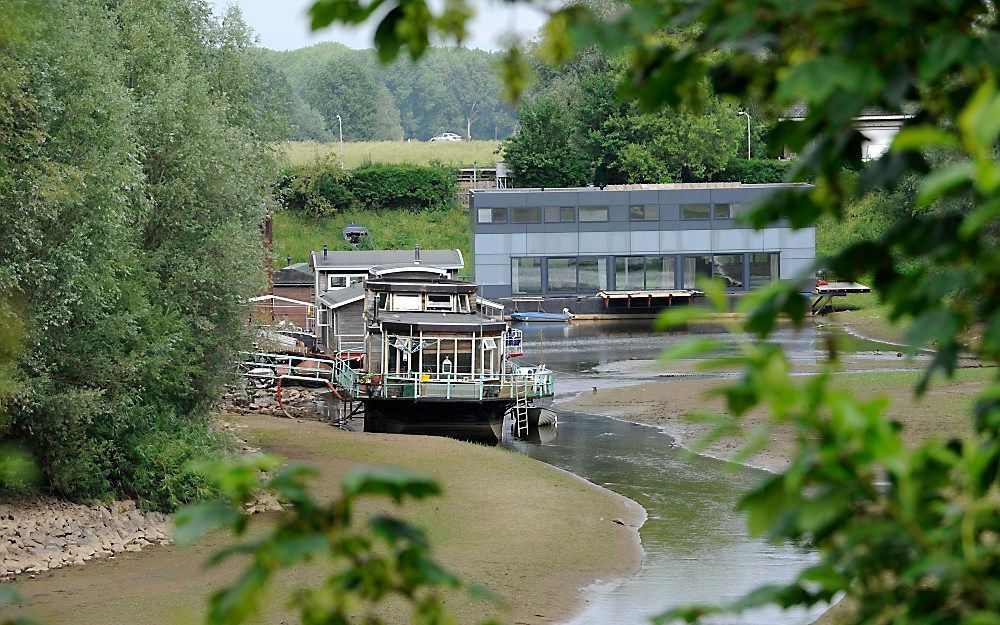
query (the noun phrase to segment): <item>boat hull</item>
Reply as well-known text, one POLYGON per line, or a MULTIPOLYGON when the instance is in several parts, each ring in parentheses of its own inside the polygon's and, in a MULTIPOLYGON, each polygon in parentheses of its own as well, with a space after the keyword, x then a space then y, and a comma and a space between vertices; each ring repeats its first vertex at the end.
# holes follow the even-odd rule
POLYGON ((520 322, 546 322, 561 323, 569 321, 570 317, 566 314, 554 313, 511 313, 511 319, 520 322))
POLYGON ((437 435, 490 444, 495 444, 501 439, 504 415, 511 404, 510 400, 478 401, 468 401, 421 399, 364 399, 364 431, 371 432, 437 435))

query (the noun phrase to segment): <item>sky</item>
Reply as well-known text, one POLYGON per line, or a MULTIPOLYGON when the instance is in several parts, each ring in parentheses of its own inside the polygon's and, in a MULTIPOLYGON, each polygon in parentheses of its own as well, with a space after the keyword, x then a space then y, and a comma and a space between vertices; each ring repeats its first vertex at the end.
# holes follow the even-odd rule
MULTIPOLYGON (((258 35, 262 46, 278 50, 286 50, 308 46, 321 41, 336 41, 353 48, 371 48, 375 23, 356 28, 331 27, 314 34, 309 31, 306 10, 313 0, 210 0, 218 14, 228 5, 238 5, 241 9, 245 20, 258 35)), ((525 2, 513 5, 501 0, 469 0, 476 7, 477 15, 469 27, 470 36, 463 44, 468 47, 489 50, 502 49, 505 37, 514 34, 526 39, 533 36, 544 21, 545 13, 534 6, 527 6, 525 2)))

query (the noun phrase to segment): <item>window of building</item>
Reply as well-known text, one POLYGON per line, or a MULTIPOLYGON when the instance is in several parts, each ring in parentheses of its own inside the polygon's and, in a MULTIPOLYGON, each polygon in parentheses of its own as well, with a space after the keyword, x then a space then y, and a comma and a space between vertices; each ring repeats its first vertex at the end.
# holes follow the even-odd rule
POLYGON ((541 293, 542 281, 542 259, 538 258, 514 258, 512 261, 512 289, 513 293, 520 294, 541 293))
POLYGON ((452 311, 453 307, 452 300, 452 296, 447 294, 427 294, 426 309, 429 311, 452 311))
POLYGON ((339 290, 361 281, 361 277, 359 276, 347 274, 332 274, 328 276, 328 290, 339 290))
POLYGON ((607 289, 607 259, 604 257, 580 257, 578 260, 578 291, 599 291, 607 289))
POLYGON ((751 253, 749 256, 749 284, 750 288, 754 288, 766 285, 779 278, 779 253, 751 253))
POLYGON ((458 296, 459 312, 464 313, 470 312, 470 300, 469 295, 463 294, 458 296))
POLYGON ((644 257, 617 257, 615 260, 615 286, 616 290, 640 290, 645 288, 644 273, 644 257))
POLYGON ((575 292, 577 289, 577 258, 574 257, 570 258, 551 258, 547 259, 547 288, 548 292, 575 292))
POLYGON ((388 293, 384 292, 377 293, 376 306, 378 310, 387 310, 388 299, 388 293))
POLYGON ((579 209, 579 218, 581 222, 603 222, 608 221, 608 206, 581 206, 579 209))
POLYGON ((652 290, 669 290, 675 288, 675 271, 676 259, 672 256, 652 256, 646 258, 646 273, 645 288, 652 290))
POLYGON ((713 205, 713 219, 720 220, 727 220, 732 218, 731 211, 731 205, 728 203, 717 203, 713 205))
POLYGON ((539 207, 516 207, 511 209, 511 223, 533 223, 542 221, 542 209, 539 207))
POLYGON ((575 222, 575 207, 570 207, 548 206, 544 208, 544 219, 546 223, 575 222))
POLYGON ((688 289, 693 289, 697 288, 697 282, 699 278, 706 279, 711 279, 712 275, 712 257, 707 255, 700 255, 698 256, 687 256, 682 258, 683 270, 683 288, 688 289))
POLYGON ((744 286, 744 277, 743 273, 744 263, 744 254, 730 254, 728 255, 715 255, 713 260, 714 272, 714 276, 722 279, 726 288, 731 289, 742 289, 744 286))
POLYGON ((421 302, 421 294, 397 294, 393 294, 393 310, 398 311, 419 311, 422 309, 421 302))
POLYGON ((691 204, 680 204, 680 214, 682 220, 710 220, 710 205, 706 203, 693 203, 691 204))
POLYGON ((659 205, 632 205, 629 210, 629 219, 632 221, 657 221, 659 218, 659 205))
POLYGON ((507 223, 507 208, 482 208, 478 210, 478 216, 477 218, 479 223, 507 223))

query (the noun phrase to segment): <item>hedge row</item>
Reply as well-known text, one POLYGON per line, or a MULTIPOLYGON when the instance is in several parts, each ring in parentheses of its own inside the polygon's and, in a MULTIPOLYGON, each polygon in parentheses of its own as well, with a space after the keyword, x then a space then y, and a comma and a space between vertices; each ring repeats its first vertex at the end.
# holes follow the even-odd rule
POLYGON ((319 215, 328 214, 353 208, 375 210, 414 210, 450 206, 456 201, 457 185, 455 169, 437 164, 426 166, 406 164, 369 164, 350 171, 343 171, 335 165, 319 164, 293 168, 286 171, 279 185, 279 195, 287 209, 319 215))
POLYGON ((742 160, 737 159, 729 162, 724 170, 713 175, 712 182, 740 182, 746 184, 758 184, 783 182, 791 161, 772 159, 764 159, 742 160))

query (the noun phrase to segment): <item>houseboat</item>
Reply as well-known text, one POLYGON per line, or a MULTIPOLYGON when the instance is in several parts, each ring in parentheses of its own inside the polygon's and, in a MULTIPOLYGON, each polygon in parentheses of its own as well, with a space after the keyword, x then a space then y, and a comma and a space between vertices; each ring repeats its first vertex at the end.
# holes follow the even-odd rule
POLYGON ((510 359, 520 354, 521 332, 510 328, 502 317, 502 308, 477 296, 478 285, 455 279, 449 269, 421 263, 418 250, 413 261, 371 267, 363 285, 363 358, 334 359, 359 363, 353 367, 337 366, 336 383, 344 396, 364 404, 365 431, 444 434, 482 441, 497 441, 501 437, 505 414, 509 413, 516 434, 527 435, 529 414, 537 415, 536 400, 553 397, 553 373, 543 366, 520 366, 510 359))

